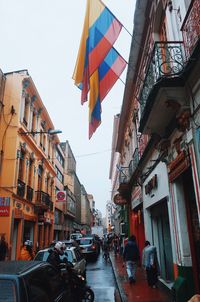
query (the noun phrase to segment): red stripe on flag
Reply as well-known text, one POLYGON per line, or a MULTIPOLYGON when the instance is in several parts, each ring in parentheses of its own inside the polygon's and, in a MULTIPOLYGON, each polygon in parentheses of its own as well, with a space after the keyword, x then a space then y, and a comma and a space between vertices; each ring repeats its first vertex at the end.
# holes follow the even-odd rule
POLYGON ((111 68, 109 71, 100 83, 99 88, 100 86, 99 90, 100 96, 100 100, 103 101, 103 100, 108 93, 112 88, 115 83, 118 79, 118 77, 112 70, 111 68))
POLYGON ((102 62, 105 57, 113 45, 120 33, 122 26, 118 21, 114 19, 111 25, 106 34, 97 45, 89 54, 89 74, 92 75, 93 73, 102 62))
POLYGON ((107 73, 100 82, 99 88, 100 92, 100 100, 103 101, 103 100, 110 90, 111 90, 115 83, 118 79, 126 66, 126 62, 120 55, 112 66, 107 73))
POLYGON ((101 121, 94 119, 90 122, 92 123, 89 123, 89 140, 91 138, 94 133, 101 123, 101 121))

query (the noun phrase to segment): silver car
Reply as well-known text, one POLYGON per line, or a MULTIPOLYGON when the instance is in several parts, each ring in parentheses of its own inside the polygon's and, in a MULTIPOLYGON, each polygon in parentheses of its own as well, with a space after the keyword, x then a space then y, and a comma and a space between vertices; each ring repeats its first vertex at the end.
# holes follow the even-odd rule
MULTIPOLYGON (((67 260, 73 264, 75 270, 80 274, 85 277, 86 277, 86 261, 82 255, 78 248, 74 247, 70 247, 65 250, 64 254, 60 256, 60 258, 61 260, 65 258, 67 258, 67 260)), ((36 255, 34 259, 34 260, 41 261, 47 261, 48 255, 49 257, 49 251, 53 248, 48 248, 46 249, 40 250, 36 255)))

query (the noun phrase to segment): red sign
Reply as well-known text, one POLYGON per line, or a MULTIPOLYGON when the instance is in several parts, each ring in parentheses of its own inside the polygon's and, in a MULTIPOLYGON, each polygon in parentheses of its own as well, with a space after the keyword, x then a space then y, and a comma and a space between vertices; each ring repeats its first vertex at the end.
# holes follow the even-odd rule
POLYGON ((56 194, 56 200, 57 202, 66 201, 66 191, 58 191, 56 194))
POLYGON ((3 217, 8 216, 9 216, 10 212, 10 207, 8 206, 0 206, 0 216, 5 216, 3 217))

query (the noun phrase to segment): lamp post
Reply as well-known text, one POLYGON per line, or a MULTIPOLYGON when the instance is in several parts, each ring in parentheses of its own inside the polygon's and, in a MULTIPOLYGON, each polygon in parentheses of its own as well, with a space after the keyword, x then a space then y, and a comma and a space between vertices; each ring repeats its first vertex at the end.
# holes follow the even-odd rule
POLYGON ((23 135, 26 134, 35 134, 46 133, 44 134, 54 135, 62 133, 62 132, 63 131, 54 129, 50 129, 47 131, 26 131, 20 132, 18 133, 23 135))

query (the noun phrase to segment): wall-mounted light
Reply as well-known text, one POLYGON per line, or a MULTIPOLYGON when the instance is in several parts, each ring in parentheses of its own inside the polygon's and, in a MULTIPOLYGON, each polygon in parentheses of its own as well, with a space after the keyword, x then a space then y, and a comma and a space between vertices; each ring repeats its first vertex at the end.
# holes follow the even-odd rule
POLYGON ((18 133, 22 135, 27 134, 34 134, 32 135, 44 133, 45 134, 54 135, 62 133, 62 132, 63 131, 54 129, 50 129, 47 131, 23 131, 18 133))

